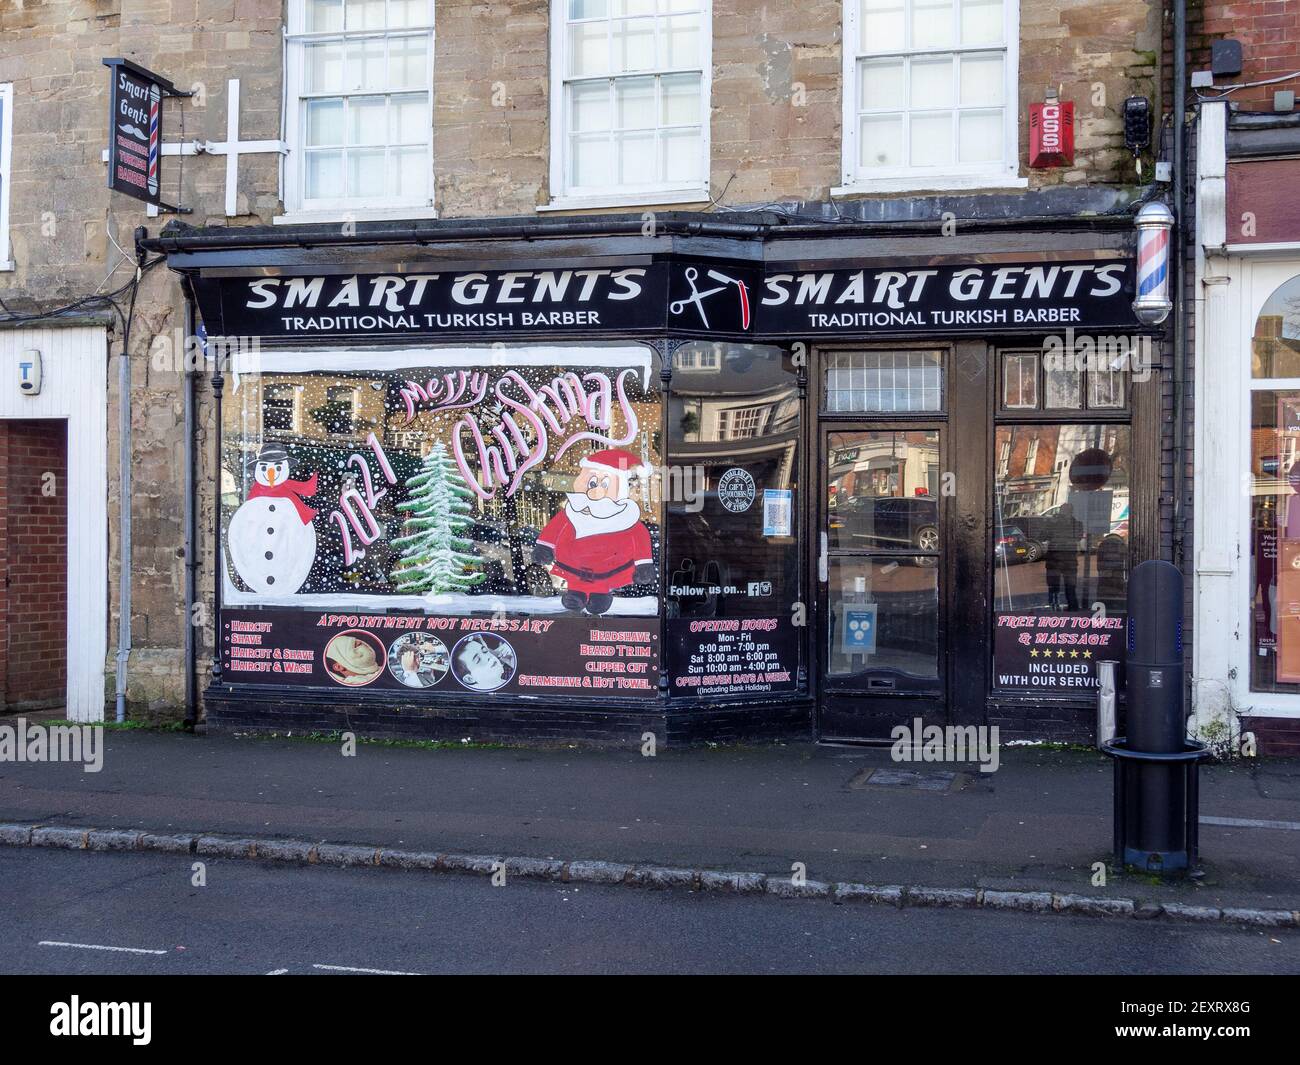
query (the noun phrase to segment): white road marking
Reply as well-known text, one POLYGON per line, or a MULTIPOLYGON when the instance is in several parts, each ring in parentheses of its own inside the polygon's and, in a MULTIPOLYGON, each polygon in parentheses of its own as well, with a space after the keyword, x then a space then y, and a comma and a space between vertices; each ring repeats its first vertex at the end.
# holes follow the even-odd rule
POLYGON ((1202 816, 1198 819, 1202 825, 1289 830, 1300 831, 1300 822, 1207 816, 1202 816))
POLYGON ((326 971, 343 972, 376 975, 408 975, 413 976, 422 974, 410 972, 393 971, 368 968, 362 968, 321 964, 313 964, 313 968, 326 971))
POLYGON ((82 949, 149 955, 165 955, 169 951, 104 945, 75 943, 56 941, 40 941, 37 945, 46 946, 82 949))
POLYGON ((288 973, 290 971, 286 968, 269 971, 266 975, 283 975, 288 973))

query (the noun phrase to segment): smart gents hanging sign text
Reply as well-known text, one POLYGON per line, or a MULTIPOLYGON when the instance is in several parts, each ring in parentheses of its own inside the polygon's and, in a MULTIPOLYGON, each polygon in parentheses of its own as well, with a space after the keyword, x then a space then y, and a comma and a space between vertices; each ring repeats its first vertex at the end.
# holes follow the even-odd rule
POLYGON ((769 265, 764 273, 751 266, 672 262, 622 267, 365 274, 346 273, 201 278, 194 284, 206 327, 212 337, 310 338, 585 335, 605 337, 658 334, 792 338, 861 333, 909 335, 1072 328, 1138 330, 1132 311, 1133 263, 1127 260, 952 264, 892 269, 883 267, 808 271, 769 265))

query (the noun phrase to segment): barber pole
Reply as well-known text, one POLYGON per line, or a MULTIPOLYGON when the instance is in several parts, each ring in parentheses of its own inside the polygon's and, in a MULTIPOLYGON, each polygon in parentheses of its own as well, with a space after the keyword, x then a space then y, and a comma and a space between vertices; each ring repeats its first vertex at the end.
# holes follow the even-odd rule
POLYGON ((147 186, 150 197, 157 197, 159 189, 158 170, 160 151, 160 106, 161 94, 158 85, 151 85, 149 98, 150 102, 148 140, 148 163, 147 186))
POLYGON ((1169 207, 1160 201, 1145 204, 1134 219, 1137 230, 1137 294, 1133 304, 1134 313, 1144 324, 1155 325, 1163 322, 1172 308, 1170 293, 1170 234, 1175 219, 1169 207))

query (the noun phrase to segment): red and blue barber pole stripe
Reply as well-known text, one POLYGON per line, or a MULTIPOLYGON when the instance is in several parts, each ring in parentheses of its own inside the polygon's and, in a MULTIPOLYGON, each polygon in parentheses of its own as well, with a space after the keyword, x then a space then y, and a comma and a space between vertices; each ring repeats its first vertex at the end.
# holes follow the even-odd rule
POLYGON ((147 185, 149 196, 157 196, 159 187, 158 170, 160 151, 160 91, 156 85, 151 87, 150 96, 150 108, 148 142, 148 164, 147 185))
POLYGON ((1170 240, 1174 217, 1169 207, 1162 202, 1152 202, 1143 206, 1136 216, 1135 223, 1137 230, 1137 289, 1133 309, 1139 320, 1148 325, 1160 324, 1173 306, 1170 296, 1170 240))

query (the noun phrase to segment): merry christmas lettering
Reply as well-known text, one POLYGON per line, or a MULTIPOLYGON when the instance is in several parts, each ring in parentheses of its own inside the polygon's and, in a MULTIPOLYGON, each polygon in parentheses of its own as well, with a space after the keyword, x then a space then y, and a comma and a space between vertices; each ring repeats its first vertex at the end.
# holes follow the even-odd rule
POLYGON ((535 389, 516 371, 507 371, 492 386, 488 375, 480 371, 460 371, 429 380, 425 385, 408 379, 401 390, 408 425, 421 408, 433 413, 461 409, 468 410, 452 428, 452 455, 466 483, 481 499, 491 499, 502 485, 508 498, 516 493, 526 472, 544 461, 553 436, 563 435, 579 417, 589 428, 566 439, 551 461, 558 462, 570 447, 587 440, 604 447, 622 447, 635 440, 639 425, 636 412, 626 393, 626 380, 637 371, 629 368, 621 371, 612 382, 608 373, 595 371, 580 375, 571 371, 556 376, 546 384, 535 389), (467 409, 477 407, 486 399, 490 389, 502 413, 485 438, 474 413, 467 409), (611 435, 616 403, 624 428, 623 435, 611 435))

